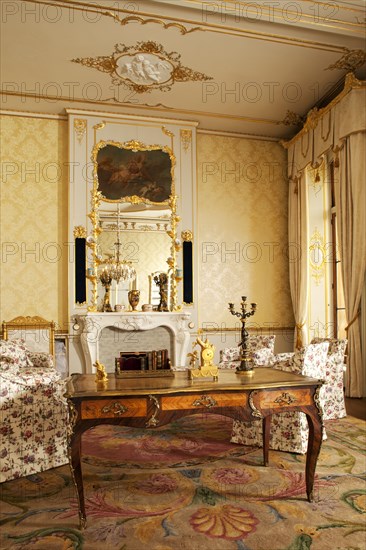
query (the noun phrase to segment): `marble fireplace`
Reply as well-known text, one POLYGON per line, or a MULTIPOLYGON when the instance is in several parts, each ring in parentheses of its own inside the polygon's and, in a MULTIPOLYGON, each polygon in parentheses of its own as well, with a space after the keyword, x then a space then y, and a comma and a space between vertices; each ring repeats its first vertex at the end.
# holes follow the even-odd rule
POLYGON ((114 372, 114 357, 118 356, 121 351, 148 351, 154 349, 167 348, 173 366, 186 366, 190 337, 189 326, 190 314, 183 312, 120 312, 116 313, 89 313, 75 316, 80 328, 80 337, 85 363, 85 372, 89 374, 95 372, 93 365, 97 359, 105 365, 108 372, 114 372))

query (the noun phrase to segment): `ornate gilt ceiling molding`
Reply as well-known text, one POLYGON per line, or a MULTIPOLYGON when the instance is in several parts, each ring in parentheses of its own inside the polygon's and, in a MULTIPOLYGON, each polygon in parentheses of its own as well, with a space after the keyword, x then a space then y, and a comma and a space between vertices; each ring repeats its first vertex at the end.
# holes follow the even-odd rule
POLYGON ((136 93, 145 93, 155 89, 165 92, 171 90, 172 85, 178 82, 213 80, 211 77, 184 66, 180 62, 181 55, 176 52, 166 52, 161 44, 151 41, 137 42, 136 46, 126 46, 122 44, 116 44, 114 52, 109 56, 103 56, 73 59, 70 61, 111 74, 113 85, 122 85, 136 93))
POLYGON ((347 50, 337 62, 328 66, 325 70, 335 70, 333 69, 346 70, 352 72, 366 63, 366 52, 360 49, 352 50, 347 49, 347 50))
MULTIPOLYGON (((277 34, 237 27, 220 23, 201 22, 197 28, 197 20, 166 15, 162 19, 155 13, 138 10, 138 16, 136 16, 136 11, 123 8, 119 8, 113 5, 109 7, 114 11, 108 10, 103 6, 97 3, 93 4, 79 0, 53 0, 53 5, 66 8, 71 10, 94 13, 117 20, 117 19, 125 20, 125 24, 137 22, 144 25, 148 23, 158 23, 162 25, 164 29, 168 29, 173 28, 166 21, 171 21, 174 28, 178 28, 181 32, 180 26, 188 32, 196 31, 218 33, 231 36, 238 36, 266 41, 286 44, 319 50, 337 52, 343 53, 345 48, 337 44, 326 43, 277 34), (129 14, 126 18, 122 19, 116 13, 129 14), (188 29, 182 24, 194 25, 193 29, 188 29)), ((25 2, 49 5, 51 0, 22 0, 25 2)))
POLYGON ((281 124, 287 126, 301 126, 304 122, 304 117, 292 111, 287 110, 286 115, 283 120, 278 122, 278 124, 281 124))
POLYGON ((160 24, 165 29, 175 28, 179 30, 182 35, 188 34, 197 31, 202 30, 198 27, 194 27, 190 29, 179 23, 174 22, 168 23, 164 22, 162 19, 156 18, 145 18, 135 15, 128 16, 122 19, 117 14, 108 11, 104 14, 112 16, 111 17, 123 26, 128 24, 132 22, 137 22, 143 25, 151 23, 160 24))

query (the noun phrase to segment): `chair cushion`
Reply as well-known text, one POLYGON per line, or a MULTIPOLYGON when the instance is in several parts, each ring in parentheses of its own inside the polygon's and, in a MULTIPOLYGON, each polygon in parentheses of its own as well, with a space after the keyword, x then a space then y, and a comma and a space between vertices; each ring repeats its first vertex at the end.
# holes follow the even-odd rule
POLYGON ((42 368, 54 368, 54 362, 53 357, 51 354, 44 352, 38 352, 28 351, 27 354, 28 359, 32 362, 33 366, 33 367, 42 368))
POLYGON ((251 354, 252 360, 255 366, 269 366, 272 360, 273 356, 273 352, 268 348, 261 348, 251 352, 251 354))
POLYGON ((30 367, 34 365, 28 356, 28 351, 25 345, 25 341, 21 339, 14 340, 0 340, 0 363, 9 363, 17 366, 21 368, 26 367, 30 367))

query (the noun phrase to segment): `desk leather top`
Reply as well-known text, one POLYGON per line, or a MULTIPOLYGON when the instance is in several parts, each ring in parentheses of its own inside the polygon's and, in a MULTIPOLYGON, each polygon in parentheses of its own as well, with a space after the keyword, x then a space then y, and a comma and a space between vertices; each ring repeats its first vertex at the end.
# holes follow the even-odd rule
POLYGON ((96 384, 95 374, 74 374, 67 381, 67 390, 64 397, 75 398, 103 396, 130 396, 155 394, 156 395, 169 395, 177 393, 199 393, 203 391, 233 391, 261 389, 268 389, 282 387, 316 386, 322 384, 319 380, 301 375, 268 368, 256 367, 253 375, 238 374, 234 371, 219 370, 219 380, 214 382, 212 377, 191 380, 188 376, 188 371, 175 372, 173 377, 165 376, 149 378, 138 374, 132 378, 116 378, 114 374, 108 373, 108 382, 96 384))

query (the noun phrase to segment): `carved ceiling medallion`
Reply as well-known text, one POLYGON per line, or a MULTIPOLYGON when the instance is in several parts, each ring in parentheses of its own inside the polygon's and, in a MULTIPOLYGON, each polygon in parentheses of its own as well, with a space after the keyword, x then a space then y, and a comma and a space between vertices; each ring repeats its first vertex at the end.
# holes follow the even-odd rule
POLYGON ((76 58, 71 61, 111 74, 112 83, 118 86, 123 85, 137 93, 144 93, 156 89, 163 91, 169 91, 175 82, 200 81, 210 80, 213 78, 182 65, 180 60, 181 56, 176 52, 166 52, 161 44, 150 41, 148 42, 139 42, 134 46, 126 46, 122 44, 115 45, 115 51, 109 56, 99 56, 95 58, 76 58))

